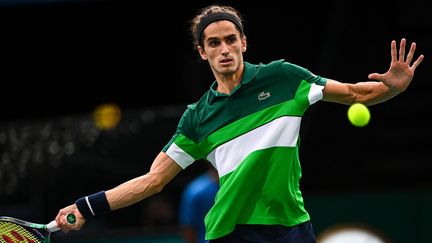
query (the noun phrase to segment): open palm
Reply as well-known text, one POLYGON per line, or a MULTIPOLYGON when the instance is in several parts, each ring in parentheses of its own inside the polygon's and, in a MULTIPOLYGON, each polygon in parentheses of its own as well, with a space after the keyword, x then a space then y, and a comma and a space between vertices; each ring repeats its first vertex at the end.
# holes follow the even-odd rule
POLYGON ((400 43, 399 52, 398 54, 396 43, 395 39, 391 43, 391 60, 390 67, 386 73, 382 74, 374 73, 368 75, 369 79, 374 80, 380 81, 387 85, 390 89, 395 89, 401 92, 407 88, 413 78, 416 69, 424 59, 424 55, 420 55, 415 62, 411 65, 414 55, 416 47, 416 43, 412 42, 409 52, 405 58, 406 39, 402 38, 400 43))

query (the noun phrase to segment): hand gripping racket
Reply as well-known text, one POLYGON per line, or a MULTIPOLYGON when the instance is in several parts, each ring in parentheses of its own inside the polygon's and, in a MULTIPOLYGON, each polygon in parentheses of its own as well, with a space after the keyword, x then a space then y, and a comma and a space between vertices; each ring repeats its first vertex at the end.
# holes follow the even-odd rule
MULTIPOLYGON (((60 230, 55 220, 54 220, 47 224, 42 224, 34 223, 18 219, 11 217, 4 216, 0 216, 0 242, 3 243, 28 242, 31 243, 50 243, 50 233, 60 230)), ((67 214, 66 217, 68 224, 75 224, 76 218, 74 214, 67 214)))

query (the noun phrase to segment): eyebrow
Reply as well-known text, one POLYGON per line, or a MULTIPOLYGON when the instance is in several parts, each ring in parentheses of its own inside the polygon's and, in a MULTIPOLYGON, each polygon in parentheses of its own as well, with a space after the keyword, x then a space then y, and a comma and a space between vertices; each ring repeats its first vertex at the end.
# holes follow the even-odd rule
POLYGON ((232 34, 226 36, 222 38, 216 37, 210 37, 206 40, 207 42, 213 40, 227 39, 232 37, 234 36, 235 38, 236 34, 234 34, 236 33, 232 34))

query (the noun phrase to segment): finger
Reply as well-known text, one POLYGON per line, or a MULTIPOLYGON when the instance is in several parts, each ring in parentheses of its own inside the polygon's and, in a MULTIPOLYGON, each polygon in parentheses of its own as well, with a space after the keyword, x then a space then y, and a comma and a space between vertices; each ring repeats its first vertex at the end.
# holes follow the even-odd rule
POLYGON ((415 51, 416 47, 416 43, 414 41, 411 45, 410 50, 407 56, 406 62, 409 66, 413 58, 415 51))
POLYGON ((400 62, 404 62, 405 56, 406 40, 405 38, 402 38, 400 43, 399 52, 399 60, 400 62))
POLYGON ((60 226, 61 224, 59 217, 57 216, 55 219, 57 226, 60 226))
POLYGON ((63 218, 64 212, 63 214, 63 209, 59 210, 59 211, 56 217, 55 218, 56 223, 57 221, 57 225, 61 225, 62 224, 62 220, 64 217, 63 218))
POLYGON ((61 227, 64 225, 65 225, 66 221, 65 218, 64 214, 65 215, 63 212, 60 216, 59 222, 61 223, 58 224, 60 228, 61 227))
POLYGON ((58 225, 60 221, 59 220, 60 216, 59 218, 60 211, 55 218, 55 220, 57 223, 58 225))
POLYGON ((417 59, 413 64, 411 68, 414 72, 415 70, 420 64, 423 60, 424 59, 424 55, 420 55, 417 59))
POLYGON ((392 62, 396 62, 397 60, 396 42, 394 39, 391 43, 391 60, 392 62))
POLYGON ((61 222, 61 223, 60 227, 62 231, 66 233, 72 230, 76 230, 76 226, 74 225, 72 225, 67 222, 66 217, 62 217, 61 222))

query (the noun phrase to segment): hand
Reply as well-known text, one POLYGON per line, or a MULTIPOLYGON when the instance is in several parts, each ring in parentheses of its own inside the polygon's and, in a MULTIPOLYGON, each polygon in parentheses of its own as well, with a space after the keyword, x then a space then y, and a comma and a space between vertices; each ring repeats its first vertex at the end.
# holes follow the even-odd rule
POLYGON ((75 204, 74 204, 61 209, 55 219, 57 223, 57 224, 61 229, 62 231, 66 233, 71 230, 79 231, 78 230, 84 225, 85 221, 84 217, 81 214, 75 204), (76 223, 72 225, 68 223, 66 219, 66 215, 68 214, 71 213, 75 215, 76 217, 76 223))
POLYGON ((415 62, 411 65, 414 55, 416 47, 416 43, 414 42, 412 43, 408 54, 405 59, 406 38, 402 38, 400 44, 399 53, 397 53, 396 41, 394 39, 391 43, 391 62, 389 70, 383 74, 373 73, 368 75, 369 79, 374 80, 380 81, 390 88, 398 93, 402 92, 408 87, 410 83, 413 78, 415 70, 420 64, 424 58, 424 56, 420 55, 415 62))

